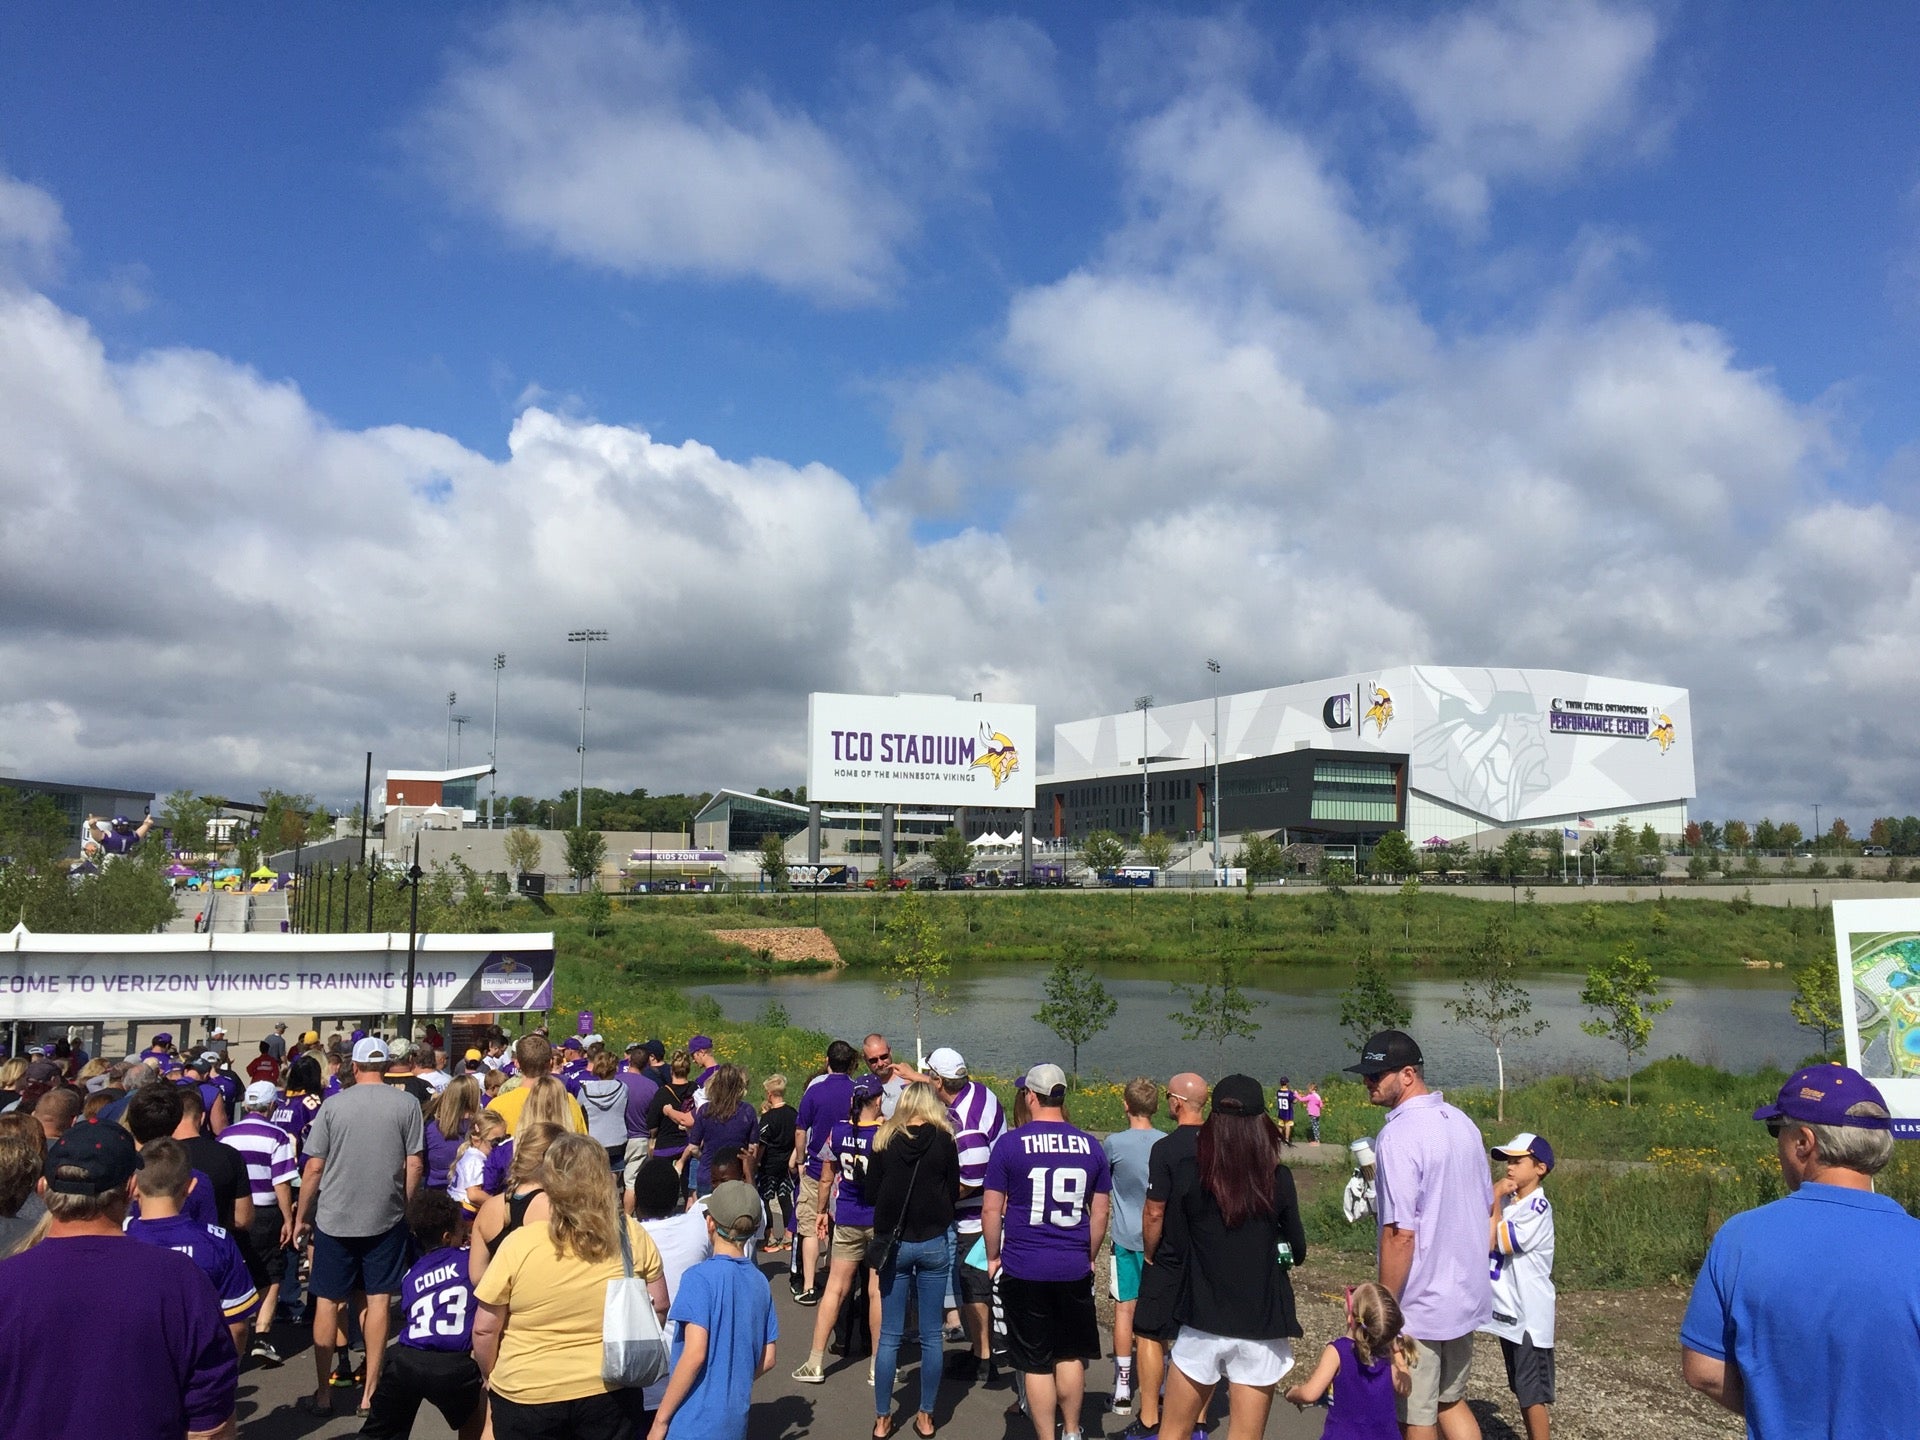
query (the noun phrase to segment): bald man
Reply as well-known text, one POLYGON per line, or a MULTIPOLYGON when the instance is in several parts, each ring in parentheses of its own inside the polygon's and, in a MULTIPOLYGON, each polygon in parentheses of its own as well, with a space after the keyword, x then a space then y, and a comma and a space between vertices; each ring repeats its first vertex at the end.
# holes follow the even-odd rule
POLYGON ((1137 1377, 1135 1421, 1126 1433, 1130 1436, 1153 1436, 1159 1431, 1161 1390, 1167 1353, 1179 1325, 1173 1313, 1181 1282, 1184 1257, 1163 1241, 1165 1214, 1173 1173, 1182 1160, 1196 1157, 1200 1126, 1204 1119, 1209 1085, 1198 1073, 1182 1072, 1168 1081, 1168 1110, 1177 1127, 1154 1145, 1149 1157, 1147 1193, 1141 1216, 1145 1263, 1133 1319, 1137 1377))

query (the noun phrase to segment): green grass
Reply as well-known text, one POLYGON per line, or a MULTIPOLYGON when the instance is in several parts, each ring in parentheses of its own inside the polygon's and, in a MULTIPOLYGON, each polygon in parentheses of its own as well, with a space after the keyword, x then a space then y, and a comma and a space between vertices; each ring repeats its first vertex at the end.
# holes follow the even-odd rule
MULTIPOLYGON (((1400 966, 1444 972, 1458 967, 1490 918, 1504 916, 1526 965, 1540 968, 1583 969, 1607 959, 1632 942, 1661 970, 1738 966, 1749 960, 1792 966, 1829 952, 1831 935, 1811 911, 1685 899, 1579 904, 1507 904, 1425 892, 1406 907, 1395 894, 1349 891, 1339 895, 1199 892, 932 894, 924 896, 956 967, 975 960, 1048 964, 1070 952, 1094 961, 1180 964, 1226 952, 1254 966, 1345 964, 1370 951, 1400 966)), ((603 933, 592 935, 574 896, 556 897, 543 909, 516 899, 497 913, 500 929, 553 929, 562 954, 651 973, 737 972, 758 967, 757 956, 711 938, 715 928, 820 925, 853 968, 885 966, 884 923, 894 896, 854 893, 654 896, 619 903, 603 933)))

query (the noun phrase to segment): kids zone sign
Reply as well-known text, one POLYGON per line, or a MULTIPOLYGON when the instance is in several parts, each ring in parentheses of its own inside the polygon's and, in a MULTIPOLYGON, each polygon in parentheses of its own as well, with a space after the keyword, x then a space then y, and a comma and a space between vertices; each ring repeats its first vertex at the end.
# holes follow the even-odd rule
POLYGON ((809 697, 807 785, 809 798, 827 802, 1030 808, 1034 807, 1036 712, 1032 705, 968 701, 936 696, 863 696, 817 693, 809 697))

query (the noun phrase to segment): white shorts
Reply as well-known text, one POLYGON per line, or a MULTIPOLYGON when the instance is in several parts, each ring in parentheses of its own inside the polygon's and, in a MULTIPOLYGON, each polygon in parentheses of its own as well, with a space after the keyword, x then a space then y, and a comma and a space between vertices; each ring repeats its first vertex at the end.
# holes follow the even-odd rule
POLYGON ((1293 1367, 1294 1359, 1289 1341, 1284 1338, 1261 1340, 1224 1337, 1183 1325, 1171 1351, 1172 1362, 1190 1379, 1201 1386, 1216 1386, 1223 1377, 1230 1383, 1264 1388, 1278 1383, 1293 1367))

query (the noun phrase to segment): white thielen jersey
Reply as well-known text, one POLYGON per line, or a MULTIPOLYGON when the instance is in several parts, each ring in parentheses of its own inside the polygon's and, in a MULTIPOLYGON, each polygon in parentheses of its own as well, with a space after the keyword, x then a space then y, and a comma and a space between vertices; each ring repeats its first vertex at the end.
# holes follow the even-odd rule
POLYGON ((1556 1294, 1552 1279, 1555 1232, 1551 1204, 1541 1187, 1528 1196, 1504 1198, 1496 1245, 1490 1257, 1493 1298, 1493 1319, 1484 1329, 1514 1342, 1529 1338, 1537 1349, 1554 1347, 1556 1294))

